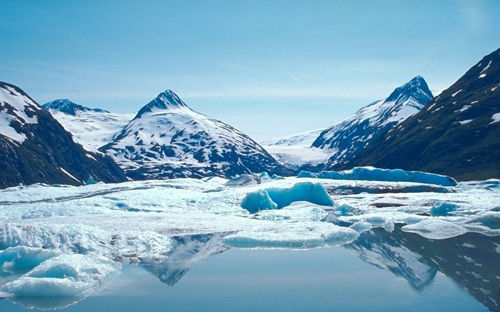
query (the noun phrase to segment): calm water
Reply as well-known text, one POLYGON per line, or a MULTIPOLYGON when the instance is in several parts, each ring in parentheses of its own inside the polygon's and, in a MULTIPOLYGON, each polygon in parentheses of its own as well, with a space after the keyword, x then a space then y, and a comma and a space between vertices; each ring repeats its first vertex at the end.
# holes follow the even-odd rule
MULTIPOLYGON (((500 268, 499 239, 472 234, 446 240, 429 240, 414 234, 401 232, 398 228, 393 234, 377 229, 363 234, 356 242, 347 246, 300 251, 286 250, 253 250, 227 249, 216 241, 220 238, 204 235, 179 238, 168 263, 146 263, 125 266, 121 275, 116 278, 104 289, 62 310, 67 311, 478 311, 499 310, 495 303, 500 301, 500 268)), ((0 311, 28 311, 22 303, 14 303, 8 300, 0 300, 0 311)), ((70 302, 47 301, 26 298, 23 304, 50 307, 66 305, 70 302)))

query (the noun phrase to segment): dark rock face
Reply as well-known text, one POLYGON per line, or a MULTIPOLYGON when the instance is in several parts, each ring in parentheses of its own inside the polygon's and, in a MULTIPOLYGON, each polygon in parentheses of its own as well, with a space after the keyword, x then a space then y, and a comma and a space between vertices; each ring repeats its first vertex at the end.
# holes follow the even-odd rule
POLYGON ((0 187, 7 187, 22 184, 40 183, 81 185, 91 177, 94 181, 113 182, 119 182, 127 180, 122 171, 111 158, 102 154, 86 152, 81 145, 74 143, 70 134, 46 111, 41 109, 39 105, 18 87, 0 81, 0 89, 2 93, 0 99, 0 112, 5 114, 10 119, 10 124, 4 120, 0 133, 0 187), (27 123, 27 115, 32 121, 27 123))
POLYGON ((485 57, 470 69, 456 82, 449 88, 443 92, 417 114, 411 117, 373 142, 361 153, 355 157, 351 166, 368 165, 385 168, 399 168, 409 170, 418 170, 448 175, 460 180, 477 180, 500 177, 500 48, 485 57))
POLYGON ((432 101, 433 97, 425 81, 421 76, 417 76, 405 84, 395 89, 386 99, 374 102, 362 108, 353 115, 340 123, 323 131, 313 143, 312 147, 332 150, 332 155, 325 167, 331 169, 344 169, 350 167, 352 159, 364 150, 369 143, 374 141, 389 130, 396 126, 407 118, 417 113, 428 103, 432 101))
POLYGON ((209 118, 190 109, 174 92, 167 90, 159 95, 141 109, 133 120, 119 133, 115 136, 112 142, 99 149, 112 157, 125 171, 130 178, 139 179, 192 177, 197 178, 211 176, 233 177, 241 174, 261 172, 282 174, 292 173, 281 165, 257 143, 247 136, 236 129, 220 121, 209 118))

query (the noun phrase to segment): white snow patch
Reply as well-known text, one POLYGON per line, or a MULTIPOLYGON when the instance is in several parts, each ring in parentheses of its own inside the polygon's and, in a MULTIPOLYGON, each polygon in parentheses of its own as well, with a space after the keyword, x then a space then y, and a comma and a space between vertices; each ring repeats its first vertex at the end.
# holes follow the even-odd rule
POLYGON ((461 89, 457 91, 452 94, 452 97, 454 97, 462 91, 462 89, 461 89))
POLYGON ((489 123, 492 124, 500 121, 500 112, 498 113, 493 114, 491 118, 492 118, 493 121, 489 123))
POLYGON ((26 138, 25 134, 17 132, 11 125, 14 122, 18 122, 22 127, 25 123, 32 124, 37 124, 37 116, 29 117, 27 112, 34 113, 41 108, 27 96, 6 85, 5 85, 0 88, 0 134, 4 135, 9 138, 21 144, 26 138))
POLYGON ((58 168, 65 174, 74 180, 80 183, 80 181, 67 171, 64 168, 60 167, 58 168))
POLYGON ((469 120, 464 120, 458 122, 462 125, 463 125, 467 124, 473 121, 473 119, 467 119, 469 120))

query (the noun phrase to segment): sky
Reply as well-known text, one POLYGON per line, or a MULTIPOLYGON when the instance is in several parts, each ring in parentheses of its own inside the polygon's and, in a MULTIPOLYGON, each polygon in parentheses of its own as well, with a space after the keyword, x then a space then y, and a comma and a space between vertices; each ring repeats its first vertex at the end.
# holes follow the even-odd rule
POLYGON ((500 0, 382 1, 347 0, 343 1, 259 1, 183 1, 129 1, 125 0, 87 1, 31 1, 1 0, 0 5, 0 80, 18 85, 41 104, 59 98, 67 98, 83 106, 103 108, 115 112, 128 113, 137 111, 164 90, 172 89, 193 109, 234 126, 259 141, 313 129, 326 128, 344 119, 361 107, 389 95, 392 90, 417 75, 423 75, 432 91, 438 92, 448 87, 484 56, 500 47, 500 0))

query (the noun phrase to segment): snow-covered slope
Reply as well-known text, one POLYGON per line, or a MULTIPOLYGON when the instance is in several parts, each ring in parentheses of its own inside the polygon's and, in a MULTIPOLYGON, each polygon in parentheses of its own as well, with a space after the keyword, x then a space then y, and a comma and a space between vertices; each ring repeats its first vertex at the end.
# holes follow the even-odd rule
POLYGON ((48 110, 57 121, 62 124, 64 128, 72 134, 76 142, 81 144, 86 149, 90 151, 97 151, 99 147, 107 144, 112 141, 114 135, 120 131, 134 116, 133 114, 121 114, 113 113, 97 108, 88 108, 77 104, 66 99, 61 99, 50 102, 43 105, 44 109, 48 110))
POLYGON ((21 143, 26 139, 26 135, 20 129, 26 124, 36 124, 38 121, 35 113, 40 110, 40 108, 33 99, 23 92, 12 85, 4 84, 0 84, 0 133, 17 143, 21 143))
POLYGON ((312 130, 300 133, 262 142, 263 147, 281 163, 285 166, 293 168, 298 168, 307 165, 317 165, 326 162, 332 153, 327 149, 311 148, 311 145, 314 141, 324 129, 319 129, 317 130, 312 130))
POLYGON ((417 113, 428 103, 434 98, 425 81, 421 76, 417 76, 402 86, 395 89, 388 98, 374 102, 362 108, 353 115, 342 122, 323 131, 311 146, 323 149, 330 149, 333 153, 327 164, 328 168, 340 169, 349 167, 349 163, 355 155, 359 153, 371 142, 411 116, 417 113))
POLYGON ((311 146, 314 141, 322 131, 326 129, 317 129, 315 130, 311 130, 286 136, 271 140, 263 141, 262 144, 266 146, 311 146))
POLYGON ((81 184, 89 179, 110 182, 117 182, 124 181, 125 177, 119 167, 107 156, 86 151, 72 140, 71 135, 46 111, 41 108, 34 100, 18 87, 0 81, 0 187, 14 186, 20 184, 29 184, 38 182, 68 184, 81 184))
POLYGON ((112 157, 126 172, 128 176, 135 179, 152 178, 221 176, 229 177, 245 173, 258 172, 281 173, 283 168, 279 163, 258 144, 250 138, 236 129, 220 121, 212 119, 190 109, 174 92, 167 90, 143 107, 124 129, 114 137, 113 141, 100 149, 112 157))

